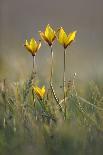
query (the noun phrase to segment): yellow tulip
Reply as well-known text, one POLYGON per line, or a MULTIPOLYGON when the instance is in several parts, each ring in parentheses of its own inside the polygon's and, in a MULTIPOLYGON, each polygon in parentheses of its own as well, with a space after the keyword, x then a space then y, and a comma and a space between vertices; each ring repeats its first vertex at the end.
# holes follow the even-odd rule
POLYGON ((41 88, 40 88, 37 86, 33 86, 33 89, 37 96, 41 99, 43 99, 44 95, 45 95, 45 86, 44 86, 41 88))
POLYGON ((34 38, 31 38, 30 42, 29 44, 27 40, 25 41, 25 45, 24 45, 28 51, 33 55, 31 56, 35 56, 37 52, 41 46, 41 42, 37 43, 34 38))
POLYGON ((43 40, 49 44, 50 47, 52 45, 54 40, 55 40, 56 36, 56 32, 52 29, 50 25, 48 24, 46 27, 45 32, 43 32, 39 31, 40 35, 43 40))
POLYGON ((70 33, 69 34, 68 36, 62 27, 57 31, 57 38, 60 44, 62 44, 65 49, 69 46, 67 45, 70 45, 75 39, 77 31, 74 31, 70 33))

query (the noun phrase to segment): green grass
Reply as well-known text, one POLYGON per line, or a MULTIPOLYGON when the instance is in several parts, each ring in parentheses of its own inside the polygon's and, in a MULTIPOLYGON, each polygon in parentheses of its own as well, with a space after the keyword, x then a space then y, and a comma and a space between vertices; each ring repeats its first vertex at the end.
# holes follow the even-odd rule
POLYGON ((59 96, 59 101, 56 101, 52 91, 51 87, 46 88, 46 94, 43 100, 39 99, 37 95, 32 92, 32 86, 35 82, 33 73, 30 78, 26 81, 19 81, 15 83, 14 82, 10 83, 5 80, 1 82, 0 93, 0 155, 24 155, 22 154, 29 155, 64 155, 101 155, 103 151, 103 99, 102 86, 93 81, 90 82, 84 86, 76 84, 78 82, 72 81, 66 88, 66 97, 67 113, 66 120, 64 120, 64 104, 62 96, 59 96))

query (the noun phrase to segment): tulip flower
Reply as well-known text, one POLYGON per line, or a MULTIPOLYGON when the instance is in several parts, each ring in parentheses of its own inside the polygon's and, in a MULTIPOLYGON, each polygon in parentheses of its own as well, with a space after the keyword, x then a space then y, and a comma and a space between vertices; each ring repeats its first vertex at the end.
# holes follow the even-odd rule
POLYGON ((41 88, 40 88, 37 86, 33 86, 33 90, 36 95, 41 99, 43 99, 43 98, 45 94, 46 89, 45 91, 45 86, 44 86, 41 88))
POLYGON ((41 43, 40 40, 38 44, 34 38, 31 38, 30 42, 28 44, 28 41, 26 40, 24 45, 28 51, 32 54, 33 58, 33 72, 34 72, 35 58, 36 54, 40 48, 41 47, 41 43))
POLYGON ((25 41, 25 45, 24 45, 28 51, 33 55, 31 56, 35 56, 37 52, 40 48, 41 46, 41 42, 37 43, 34 38, 31 38, 30 42, 29 44, 27 40, 25 41))
POLYGON ((46 27, 45 31, 43 32, 39 31, 41 38, 47 43, 49 44, 47 45, 51 46, 53 43, 56 37, 56 32, 52 29, 50 25, 48 24, 46 27))
POLYGON ((48 42, 49 47, 50 45, 51 51, 51 66, 50 79, 50 85, 52 83, 53 69, 53 51, 52 47, 53 43, 56 38, 56 32, 52 29, 50 25, 48 24, 46 27, 44 32, 39 31, 41 37, 47 44, 48 42))
POLYGON ((64 64, 63 69, 64 67, 63 72, 63 86, 64 100, 64 117, 66 120, 66 113, 67 109, 66 104, 66 74, 65 76, 66 70, 66 49, 69 45, 70 47, 70 45, 75 39, 77 31, 74 31, 70 33, 69 34, 68 36, 62 27, 57 31, 56 35, 57 33, 56 37, 57 36, 58 41, 64 48, 64 64))
POLYGON ((75 40, 76 35, 77 31, 70 32, 68 36, 62 27, 57 31, 57 38, 59 43, 62 44, 65 49, 75 40))

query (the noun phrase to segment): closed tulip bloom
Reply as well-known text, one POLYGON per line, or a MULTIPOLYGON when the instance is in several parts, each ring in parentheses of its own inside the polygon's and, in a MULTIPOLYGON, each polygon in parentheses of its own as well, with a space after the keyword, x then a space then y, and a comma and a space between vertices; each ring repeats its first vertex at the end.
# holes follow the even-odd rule
POLYGON ((62 44, 65 49, 75 40, 76 35, 77 31, 75 31, 71 32, 67 35, 63 28, 61 27, 57 32, 57 38, 60 44, 62 44))
POLYGON ((31 56, 35 56, 38 50, 39 50, 41 46, 41 42, 37 43, 34 38, 31 38, 30 42, 28 43, 27 39, 25 42, 25 45, 24 45, 28 51, 33 55, 31 56))
POLYGON ((46 27, 45 31, 43 32, 39 31, 41 38, 47 43, 49 44, 47 45, 51 46, 53 43, 56 37, 56 32, 52 29, 50 25, 48 24, 46 27))

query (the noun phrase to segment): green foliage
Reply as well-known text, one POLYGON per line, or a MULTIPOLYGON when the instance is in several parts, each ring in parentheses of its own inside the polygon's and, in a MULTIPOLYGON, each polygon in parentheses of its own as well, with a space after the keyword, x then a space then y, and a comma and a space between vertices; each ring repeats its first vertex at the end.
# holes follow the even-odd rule
MULTIPOLYGON (((32 87, 35 83, 34 75, 32 74, 29 80, 25 81, 21 81, 14 83, 9 83, 6 81, 2 81, 0 89, 0 154, 3 155, 23 155, 23 154, 27 155, 31 154, 32 155, 36 154, 37 155, 50 155, 54 154, 54 155, 58 154, 63 155, 88 155, 101 155, 103 150, 102 148, 103 142, 103 99, 102 92, 96 84, 95 82, 91 82, 86 88, 82 97, 81 94, 77 87, 74 82, 67 90, 66 95, 67 113, 67 117, 64 121, 64 99, 58 100, 60 102, 58 103, 53 95, 51 88, 47 90, 44 100, 39 99, 37 95, 32 92, 32 87)), ((82 86, 79 89, 83 89, 84 92, 84 89, 82 86)))

